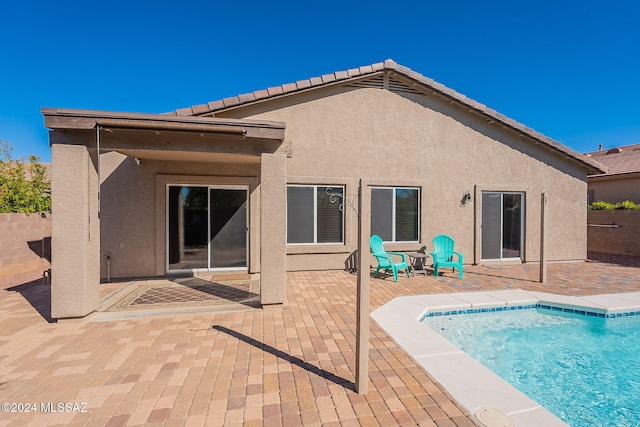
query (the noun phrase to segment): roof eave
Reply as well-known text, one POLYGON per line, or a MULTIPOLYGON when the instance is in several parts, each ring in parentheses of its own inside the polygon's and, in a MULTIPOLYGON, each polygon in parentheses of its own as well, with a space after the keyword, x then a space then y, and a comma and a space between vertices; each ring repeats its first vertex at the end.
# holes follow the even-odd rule
POLYGON ((172 116, 165 114, 149 114, 70 109, 45 108, 41 110, 45 120, 45 127, 54 130, 85 130, 94 129, 98 126, 105 128, 164 131, 238 134, 243 136, 279 140, 284 140, 285 124, 281 122, 205 117, 172 116))
POLYGON ((598 181, 603 181, 621 179, 640 178, 640 171, 631 171, 627 172, 610 173, 590 175, 587 180, 591 182, 598 181))

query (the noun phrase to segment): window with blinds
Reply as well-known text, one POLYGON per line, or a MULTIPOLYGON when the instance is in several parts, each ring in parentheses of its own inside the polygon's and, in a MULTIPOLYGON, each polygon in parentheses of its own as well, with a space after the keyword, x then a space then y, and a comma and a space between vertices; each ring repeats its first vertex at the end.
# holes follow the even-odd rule
POLYGON ((371 235, 377 235, 387 242, 419 242, 419 220, 420 216, 419 195, 419 188, 376 187, 371 189, 371 235))
POLYGON ((287 244, 325 244, 329 243, 340 244, 344 242, 344 212, 339 209, 342 202, 341 197, 330 197, 333 195, 344 196, 344 186, 290 185, 287 188, 287 244))

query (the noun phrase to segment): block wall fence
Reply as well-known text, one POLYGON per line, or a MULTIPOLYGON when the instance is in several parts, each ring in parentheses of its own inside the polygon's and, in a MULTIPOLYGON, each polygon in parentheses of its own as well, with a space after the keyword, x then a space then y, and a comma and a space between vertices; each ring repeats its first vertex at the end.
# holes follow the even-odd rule
POLYGON ((615 210, 611 211, 599 210, 589 210, 587 217, 587 251, 592 252, 626 255, 640 256, 640 210, 615 210))
MULTIPOLYGON (((50 213, 35 213, 30 215, 13 213, 1 213, 0 218, 0 277, 39 269, 43 271, 51 267, 51 240, 52 218, 50 213)), ((626 211, 622 210, 608 211, 589 210, 587 216, 587 250, 591 252, 640 256, 640 211, 626 211)))
POLYGON ((52 218, 50 213, 35 213, 30 215, 17 213, 0 213, 0 277, 39 269, 43 271, 51 267, 51 240, 52 218))

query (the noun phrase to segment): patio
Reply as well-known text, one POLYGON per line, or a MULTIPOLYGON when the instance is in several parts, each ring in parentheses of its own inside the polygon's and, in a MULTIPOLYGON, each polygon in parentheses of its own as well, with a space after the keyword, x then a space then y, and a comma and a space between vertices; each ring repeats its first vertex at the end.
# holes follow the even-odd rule
MULTIPOLYGON (((0 402, 35 403, 38 411, 30 413, 1 413, 0 426, 50 425, 93 426, 149 425, 154 426, 213 426, 376 425, 475 426, 469 415, 372 321, 371 325, 369 391, 364 397, 354 393, 355 349, 355 275, 342 271, 288 273, 287 302, 280 307, 203 314, 191 313, 98 322, 84 320, 50 323, 49 286, 41 284, 39 272, 0 280, 0 319, 0 402), (85 403, 87 412, 41 412, 41 402, 85 403)), ((548 264, 548 284, 537 283, 538 265, 466 267, 463 281, 449 271, 442 277, 402 277, 397 285, 390 279, 371 279, 371 310, 400 295, 504 289, 523 289, 573 295, 639 291, 640 287, 639 261, 636 257, 595 262, 548 264)))

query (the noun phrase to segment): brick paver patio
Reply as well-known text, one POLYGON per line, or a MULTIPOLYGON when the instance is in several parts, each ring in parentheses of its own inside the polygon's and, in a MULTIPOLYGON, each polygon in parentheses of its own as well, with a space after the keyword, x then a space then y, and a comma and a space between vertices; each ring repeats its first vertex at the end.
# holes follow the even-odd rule
MULTIPOLYGON (((50 324, 49 287, 24 275, 12 279, 15 283, 0 282, 0 403, 35 404, 35 413, 0 412, 0 426, 131 426, 138 425, 161 426, 275 426, 316 425, 339 426, 376 425, 475 426, 469 415, 372 321, 371 325, 369 391, 364 397, 354 393, 355 303, 355 275, 341 271, 289 273, 286 304, 280 307, 211 314, 146 318, 108 322, 70 321, 50 324), (49 403, 79 404, 69 408, 87 412, 43 412, 49 403)), ((547 285, 536 283, 538 266, 466 267, 463 281, 448 271, 444 277, 403 277, 397 285, 391 280, 371 279, 371 310, 399 295, 518 288, 572 295, 640 291, 640 272, 636 263, 624 265, 589 262, 549 264, 547 285)))

